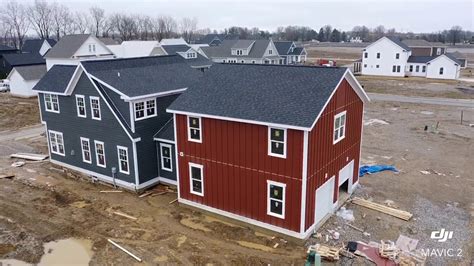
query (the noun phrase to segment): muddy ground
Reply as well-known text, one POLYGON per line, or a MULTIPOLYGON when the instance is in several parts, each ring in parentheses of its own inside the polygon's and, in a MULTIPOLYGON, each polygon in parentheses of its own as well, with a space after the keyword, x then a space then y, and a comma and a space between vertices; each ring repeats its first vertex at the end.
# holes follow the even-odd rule
MULTIPOLYGON (((273 265, 302 265, 305 259, 305 246, 313 242, 339 246, 348 241, 365 241, 396 240, 400 234, 419 240, 418 248, 451 248, 462 251, 461 257, 429 257, 428 262, 432 265, 448 264, 453 265, 469 265, 473 258, 474 205, 472 198, 474 191, 474 128, 467 125, 474 122, 474 110, 464 110, 464 126, 459 123, 460 108, 425 105, 373 102, 366 107, 365 121, 370 123, 364 127, 362 162, 368 164, 393 164, 399 169, 400 173, 385 172, 362 177, 355 195, 383 203, 389 201, 391 205, 413 213, 413 219, 407 222, 387 215, 348 203, 344 206, 354 212, 355 220, 352 224, 366 231, 371 236, 365 236, 360 232, 348 227, 342 218, 333 215, 319 231, 324 238, 311 238, 305 243, 283 240, 270 232, 263 232, 223 218, 217 218, 175 203, 169 204, 177 197, 174 192, 140 198, 135 193, 99 193, 112 188, 99 184, 94 184, 47 162, 29 163, 19 168, 12 168, 10 164, 16 160, 7 157, 12 150, 30 152, 47 152, 45 138, 34 138, 0 143, 0 173, 13 172, 16 176, 12 179, 0 179, 0 259, 15 259, 31 263, 38 263, 44 253, 43 245, 50 241, 69 238, 88 239, 93 243, 91 265, 135 265, 136 261, 107 242, 108 238, 114 240, 142 258, 145 265, 162 264, 273 265), (452 240, 440 244, 430 238, 430 232, 442 228, 455 232, 452 240), (327 244, 324 237, 328 230, 337 230, 341 236, 339 240, 330 240, 327 244), (120 211, 138 218, 136 221, 115 215, 113 211, 120 211), (371 119, 382 119, 386 124, 371 119), (429 171, 425 175, 419 171, 429 171), (278 242, 278 248, 272 248, 278 242)), ((356 261, 344 260, 343 264, 370 264, 360 258, 356 261)), ((163 191, 164 187, 159 186, 154 191, 163 191)))
POLYGON ((0 131, 16 129, 30 125, 37 124, 40 118, 39 110, 38 101, 36 97, 30 98, 21 98, 13 97, 8 93, 0 93, 0 131))

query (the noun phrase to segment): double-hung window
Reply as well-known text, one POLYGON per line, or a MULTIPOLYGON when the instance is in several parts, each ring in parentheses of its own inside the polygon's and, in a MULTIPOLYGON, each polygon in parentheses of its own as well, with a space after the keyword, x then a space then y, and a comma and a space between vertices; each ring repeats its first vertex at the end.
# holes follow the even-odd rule
POLYGON ((201 143, 202 141, 202 135, 201 122, 201 118, 199 117, 188 117, 188 139, 189 141, 201 143))
POLYGON ((203 181, 204 183, 203 169, 203 165, 201 165, 193 163, 189 163, 190 186, 190 193, 201 196, 204 196, 204 188, 203 181))
POLYGON ((186 58, 197 58, 197 56, 195 52, 188 52, 186 56, 188 57, 186 58))
POLYGON ((83 162, 89 163, 89 165, 92 161, 91 160, 91 155, 90 142, 88 138, 82 138, 82 137, 80 138, 81 144, 82 156, 83 162))
POLYGON ((100 101, 99 97, 91 96, 90 99, 91 109, 91 113, 92 119, 97 120, 101 120, 101 116, 100 101))
POLYGON ((268 180, 267 183, 267 214, 276 217, 284 219, 285 217, 285 196, 286 184, 272 181, 268 180))
POLYGON ((171 145, 160 143, 161 164, 161 169, 172 172, 172 164, 171 149, 171 145))
POLYGON ((148 118, 156 116, 157 112, 156 107, 156 99, 152 99, 150 100, 143 101, 137 102, 135 102, 135 120, 139 120, 148 118))
POLYGON ((439 70, 439 74, 442 75, 443 75, 444 71, 444 69, 442 66, 439 70))
POLYGON ((49 130, 49 135, 50 147, 51 153, 57 154, 63 156, 65 156, 65 151, 64 144, 63 133, 55 131, 49 130))
POLYGON ((287 143, 286 129, 268 127, 268 155, 277 157, 286 158, 286 141, 287 143))
POLYGON ((44 94, 45 110, 49 112, 60 113, 58 95, 50 94, 44 94))
POLYGON ((105 168, 106 166, 105 149, 104 142, 98 141, 94 141, 95 146, 96 158, 96 162, 97 166, 99 166, 105 168))
POLYGON ((345 138, 345 133, 346 115, 346 111, 344 111, 342 112, 337 114, 334 118, 334 129, 333 144, 334 144, 340 141, 345 138))
POLYGON ((85 96, 83 95, 76 95, 76 102, 77 112, 77 116, 80 117, 86 118, 87 117, 86 112, 85 100, 85 96))
POLYGON ((398 53, 397 52, 395 58, 398 59, 400 58, 400 54, 398 53))
POLYGON ((380 53, 377 53, 376 56, 377 59, 380 59, 380 53))
POLYGON ((125 174, 129 174, 129 167, 128 152, 128 148, 126 147, 121 146, 117 146, 118 157, 119 163, 119 170, 120 172, 125 174))

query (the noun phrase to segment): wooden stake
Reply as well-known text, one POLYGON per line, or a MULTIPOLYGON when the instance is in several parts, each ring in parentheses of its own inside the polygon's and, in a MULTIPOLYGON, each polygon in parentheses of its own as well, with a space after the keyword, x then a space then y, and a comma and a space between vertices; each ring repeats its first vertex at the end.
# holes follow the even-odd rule
POLYGON ((139 198, 142 198, 152 194, 151 190, 150 192, 147 192, 139 196, 139 198))
POLYGON ((177 201, 178 199, 177 198, 172 201, 168 203, 171 204, 177 201))
POLYGON ((136 260, 140 262, 142 262, 142 259, 133 254, 121 246, 116 243, 110 239, 108 239, 108 243, 109 242, 126 253, 132 257, 136 260))
POLYGON ((352 225, 352 224, 347 223, 345 224, 352 228, 358 231, 363 232, 365 231, 363 230, 362 229, 352 225))
POLYGON ((114 212, 113 213, 115 214, 132 220, 137 220, 138 218, 132 216, 118 211, 114 212))

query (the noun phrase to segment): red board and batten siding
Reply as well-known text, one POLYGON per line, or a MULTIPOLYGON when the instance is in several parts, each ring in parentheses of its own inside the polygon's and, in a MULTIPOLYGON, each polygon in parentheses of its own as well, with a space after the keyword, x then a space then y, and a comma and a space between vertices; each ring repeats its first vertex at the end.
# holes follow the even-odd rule
POLYGON ((306 212, 305 231, 313 225, 315 216, 315 193, 316 189, 329 180, 332 176, 336 177, 335 183, 334 202, 337 200, 338 180, 339 171, 352 160, 354 160, 354 164, 353 183, 357 182, 358 178, 361 136, 362 119, 363 115, 363 102, 349 84, 347 80, 343 80, 332 97, 313 129, 309 133, 308 146, 308 164, 307 181, 306 204, 306 212), (334 121, 334 116, 342 111, 346 111, 346 129, 345 138, 337 143, 333 145, 334 121), (327 172, 327 179, 325 177, 327 172))
POLYGON ((188 142, 187 129, 187 116, 176 114, 176 121, 179 168, 179 186, 181 198, 242 216, 297 232, 300 232, 303 145, 303 131, 287 129, 287 159, 268 156, 268 127, 260 125, 243 123, 216 119, 202 118, 202 143, 188 142), (285 219, 267 215, 267 180, 286 183, 285 219), (190 193, 189 162, 200 164, 204 166, 204 197, 190 193))

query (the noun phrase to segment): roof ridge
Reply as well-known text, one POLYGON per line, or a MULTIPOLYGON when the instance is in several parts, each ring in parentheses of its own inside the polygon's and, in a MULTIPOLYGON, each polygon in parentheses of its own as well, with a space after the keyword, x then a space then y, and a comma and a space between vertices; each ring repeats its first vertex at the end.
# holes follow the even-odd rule
POLYGON ((173 55, 165 55, 147 56, 132 57, 126 58, 112 58, 96 60, 95 59, 91 60, 84 60, 80 62, 82 63, 84 62, 89 63, 103 62, 107 62, 114 61, 112 62, 123 61, 128 61, 140 59, 147 59, 160 58, 171 57, 180 56, 176 54, 171 54, 173 55))
POLYGON ((335 69, 348 69, 347 67, 337 66, 330 67, 313 65, 293 65, 273 64, 262 64, 242 63, 224 63, 218 62, 215 64, 224 65, 243 65, 252 66, 271 67, 291 67, 308 68, 335 69))

